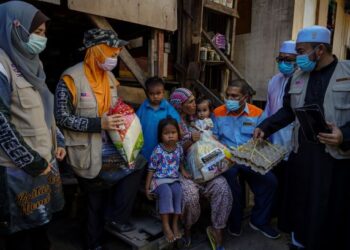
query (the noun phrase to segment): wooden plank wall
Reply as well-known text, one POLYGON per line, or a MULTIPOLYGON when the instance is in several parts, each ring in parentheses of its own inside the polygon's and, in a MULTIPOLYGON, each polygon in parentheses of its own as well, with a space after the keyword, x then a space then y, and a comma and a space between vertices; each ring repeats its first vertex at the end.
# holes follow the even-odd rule
POLYGON ((177 30, 177 0, 102 0, 68 0, 68 7, 70 9, 87 13, 125 21, 143 25, 164 30, 173 31, 177 30))

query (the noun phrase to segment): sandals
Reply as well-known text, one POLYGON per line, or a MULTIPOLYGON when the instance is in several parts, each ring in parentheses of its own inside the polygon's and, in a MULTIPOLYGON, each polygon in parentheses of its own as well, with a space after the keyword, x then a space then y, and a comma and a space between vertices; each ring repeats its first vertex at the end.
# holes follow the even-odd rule
POLYGON ((206 229, 206 232, 212 248, 212 250, 216 250, 216 243, 215 238, 212 231, 211 232, 211 228, 209 225, 206 229))

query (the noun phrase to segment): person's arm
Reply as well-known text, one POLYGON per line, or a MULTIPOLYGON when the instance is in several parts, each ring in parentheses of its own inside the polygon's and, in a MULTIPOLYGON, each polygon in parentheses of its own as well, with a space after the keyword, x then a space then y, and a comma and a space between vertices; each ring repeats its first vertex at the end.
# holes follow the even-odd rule
POLYGON ((1 91, 0 102, 0 148, 12 161, 16 166, 20 168, 27 173, 32 176, 37 176, 45 172, 49 166, 49 163, 43 158, 26 143, 23 138, 16 129, 16 127, 10 122, 11 118, 10 107, 10 101, 11 91, 10 84, 4 74, 0 73, 0 87, 1 91))
POLYGON ((267 118, 268 117, 270 116, 270 95, 272 80, 270 80, 268 84, 267 94, 265 108, 264 107, 264 112, 267 118))
POLYGON ((345 126, 340 127, 340 129, 342 133, 343 139, 341 144, 340 145, 340 149, 344 151, 346 151, 350 150, 350 121, 343 125, 345 126))
POLYGON ((154 171, 149 169, 147 173, 146 179, 145 188, 146 197, 150 200, 154 199, 153 198, 153 197, 150 191, 151 182, 153 177, 154 171))
MULTIPOLYGON (((260 124, 258 125, 258 129, 262 130, 264 135, 263 134, 264 139, 268 137, 277 131, 285 127, 289 124, 293 122, 295 119, 295 115, 293 110, 290 105, 290 100, 291 98, 289 92, 291 82, 291 78, 285 88, 285 93, 283 101, 283 107, 276 112, 275 114, 270 117, 266 119, 260 124)), ((256 131, 253 136, 256 137, 256 131)))
POLYGON ((57 145, 56 154, 56 158, 58 161, 62 161, 66 155, 65 145, 64 136, 58 127, 56 127, 56 137, 57 145))
POLYGON ((149 161, 148 170, 146 178, 145 188, 145 192, 148 199, 151 200, 153 199, 153 196, 150 189, 151 187, 151 182, 154 174, 159 164, 161 164, 161 159, 159 159, 159 155, 155 152, 156 148, 152 153, 152 154, 149 161))
POLYGON ((55 115, 58 126, 62 128, 79 132, 96 133, 100 133, 102 129, 101 124, 101 117, 96 117, 92 118, 82 117, 74 115, 73 97, 72 96, 64 81, 60 80, 57 86, 55 96, 55 115))

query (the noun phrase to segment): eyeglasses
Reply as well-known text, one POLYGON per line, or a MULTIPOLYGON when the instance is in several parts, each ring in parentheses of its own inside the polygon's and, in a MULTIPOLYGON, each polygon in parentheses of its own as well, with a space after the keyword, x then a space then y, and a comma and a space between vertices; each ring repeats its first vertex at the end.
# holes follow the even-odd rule
POLYGON ((276 62, 279 62, 277 63, 282 62, 295 62, 296 60, 295 58, 289 57, 285 57, 279 56, 277 57, 276 58, 276 62))

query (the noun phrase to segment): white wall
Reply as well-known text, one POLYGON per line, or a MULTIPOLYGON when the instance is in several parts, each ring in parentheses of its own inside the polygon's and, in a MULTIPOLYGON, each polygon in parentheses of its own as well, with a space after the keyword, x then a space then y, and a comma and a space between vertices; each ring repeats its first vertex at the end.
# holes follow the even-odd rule
POLYGON ((294 1, 290 0, 253 0, 252 13, 252 24, 251 33, 236 36, 235 53, 235 59, 234 63, 248 81, 250 82, 257 93, 254 99, 257 100, 265 100, 268 80, 275 74, 278 72, 275 61, 281 42, 291 39, 292 34, 294 7, 294 1))

